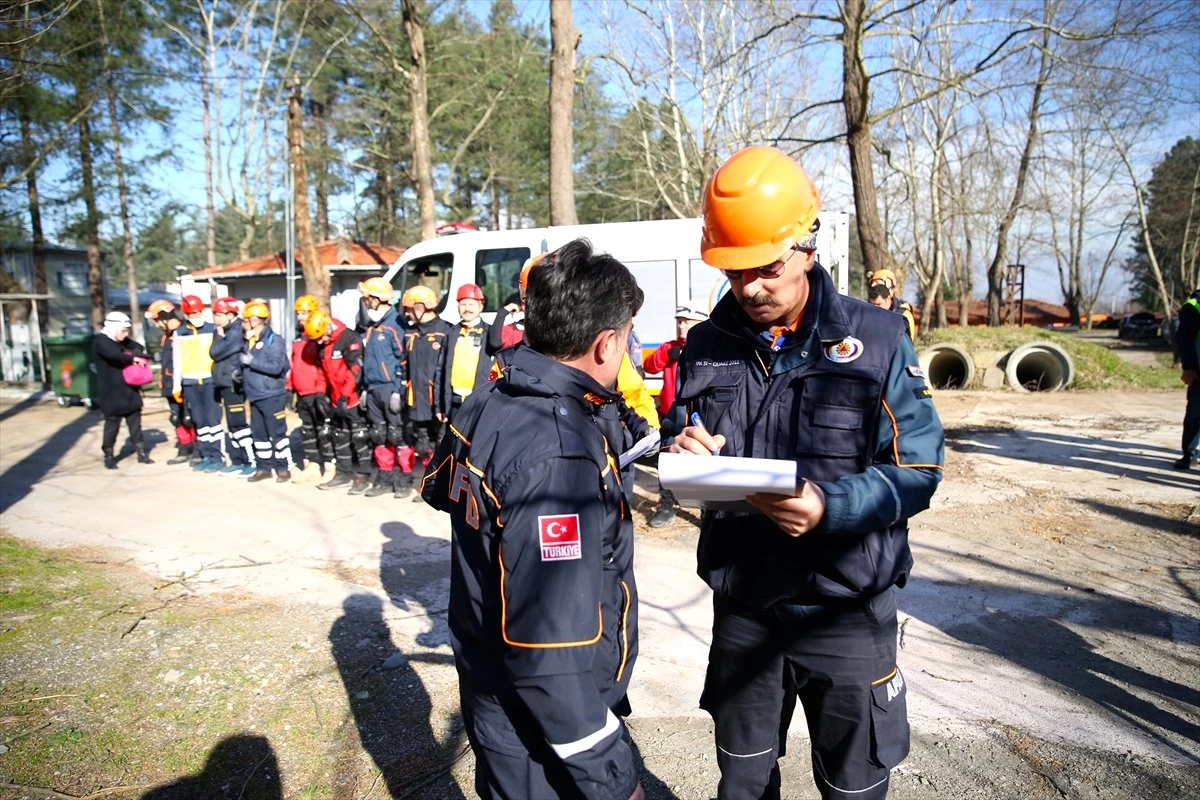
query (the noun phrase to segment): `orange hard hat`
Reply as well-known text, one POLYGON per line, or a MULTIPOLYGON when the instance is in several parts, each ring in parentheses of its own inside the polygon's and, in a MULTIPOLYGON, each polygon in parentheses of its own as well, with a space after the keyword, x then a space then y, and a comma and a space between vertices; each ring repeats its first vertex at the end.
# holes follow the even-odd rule
POLYGON ((390 282, 382 277, 374 277, 361 282, 358 287, 361 294, 367 297, 375 297, 386 302, 390 302, 394 295, 394 290, 390 282))
POLYGON ((328 314, 318 309, 312 312, 306 321, 304 327, 304 333, 310 339, 317 340, 329 333, 332 327, 332 321, 328 314))
POLYGON ((430 287, 422 285, 416 285, 409 288, 404 292, 401 302, 405 308, 409 308, 414 307, 418 303, 423 305, 430 310, 436 309, 438 302, 437 294, 430 287))
POLYGON ((534 255, 525 261, 522 267, 519 278, 519 293, 522 300, 524 300, 527 290, 529 276, 533 268, 544 259, 547 253, 539 253, 534 255))
POLYGON ((256 317, 264 320, 270 318, 270 313, 269 306, 264 302, 260 300, 253 300, 247 303, 242 313, 243 318, 248 319, 256 317))
POLYGON ((897 280, 894 272, 888 269, 878 269, 870 274, 868 280, 868 285, 879 283, 883 284, 889 288, 893 289, 897 287, 897 280))
POLYGON ((700 253, 704 262, 720 269, 750 269, 770 264, 796 245, 806 249, 816 249, 812 238, 821 204, 820 195, 805 171, 795 160, 776 148, 761 146, 745 149, 735 154, 720 167, 707 184, 702 205, 703 229, 700 253))
POLYGON ((456 301, 460 301, 467 299, 476 300, 483 303, 485 299, 482 289, 477 284, 464 284, 458 291, 456 297, 456 301))
POLYGON ((297 297, 294 303, 294 312, 306 312, 311 313, 320 309, 320 303, 315 296, 308 294, 297 297))
POLYGON ((175 311, 175 305, 169 301, 164 299, 158 299, 151 302, 144 313, 146 319, 152 320, 157 320, 160 314, 164 313, 170 314, 175 311))

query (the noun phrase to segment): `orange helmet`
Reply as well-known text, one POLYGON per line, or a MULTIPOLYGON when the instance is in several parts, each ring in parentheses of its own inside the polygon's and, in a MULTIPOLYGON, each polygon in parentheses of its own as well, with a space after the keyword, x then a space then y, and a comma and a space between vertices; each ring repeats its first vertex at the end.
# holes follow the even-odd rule
POLYGON ((219 298, 213 302, 212 307, 213 314, 222 313, 237 315, 239 313, 240 302, 234 297, 229 296, 219 298))
POLYGON ((303 312, 311 313, 320 309, 320 304, 316 297, 309 294, 298 296, 294 303, 294 311, 298 313, 303 312))
POLYGON ((428 310, 435 310, 438 304, 438 299, 434 290, 427 286, 421 285, 416 285, 409 288, 404 292, 401 302, 405 308, 409 308, 414 307, 417 303, 424 305, 428 310))
POLYGON ((880 269, 871 273, 868 277, 868 285, 879 283, 884 285, 891 289, 897 288, 897 280, 894 272, 888 269, 880 269))
POLYGON ((390 302, 394 295, 394 290, 390 282, 382 277, 374 277, 361 282, 358 287, 361 294, 365 297, 375 297, 385 302, 390 302))
POLYGON ((169 314, 175 312, 175 305, 169 301, 164 299, 159 299, 151 302, 144 313, 145 318, 152 321, 157 320, 160 314, 164 313, 169 314))
POLYGON ((316 341, 331 331, 332 327, 332 321, 329 315, 319 309, 312 312, 305 323, 304 328, 304 334, 310 339, 316 341))
POLYGON ((531 257, 525 261, 521 270, 519 278, 519 292, 521 300, 524 301, 527 290, 529 276, 533 268, 544 259, 547 253, 539 253, 531 257))
POLYGON ((815 250, 812 238, 821 204, 820 194, 800 164, 781 151, 771 147, 760 146, 745 149, 735 154, 720 167, 707 184, 702 205, 703 229, 700 253, 704 262, 720 269, 750 269, 772 263, 795 246, 815 250))
POLYGON ((483 303, 485 299, 482 289, 477 284, 464 284, 458 291, 456 297, 456 301, 460 301, 467 299, 476 300, 483 303))
POLYGON ((255 299, 247 303, 242 313, 243 318, 248 319, 255 317, 266 320, 270 318, 270 311, 268 305, 264 301, 255 299))
POLYGON ((205 306, 203 301, 199 296, 193 295, 186 295, 182 297, 181 305, 184 315, 191 315, 203 312, 205 306))

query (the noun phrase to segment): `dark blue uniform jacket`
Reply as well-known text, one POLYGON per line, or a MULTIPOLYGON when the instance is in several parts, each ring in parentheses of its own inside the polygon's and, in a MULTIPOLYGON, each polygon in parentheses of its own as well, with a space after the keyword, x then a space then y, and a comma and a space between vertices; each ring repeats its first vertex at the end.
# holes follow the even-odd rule
POLYGON ((513 351, 503 377, 471 394, 437 447, 422 485, 422 496, 432 507, 450 513, 452 528, 452 576, 449 621, 457 665, 465 691, 517 697, 566 766, 584 797, 626 800, 636 787, 637 773, 617 713, 627 713, 626 693, 637 652, 637 597, 633 574, 633 527, 617 464, 628 437, 617 418, 617 396, 583 373, 523 346, 513 351))
POLYGON ((785 535, 768 517, 757 512, 707 511, 703 514, 698 552, 699 574, 716 592, 760 609, 781 601, 804 604, 871 598, 894 584, 903 585, 912 564, 907 532, 907 519, 927 507, 942 474, 944 434, 902 316, 838 294, 827 272, 816 264, 809 274, 810 297, 800 326, 778 353, 772 351, 731 294, 720 299, 709 320, 691 329, 680 366, 680 402, 691 412, 699 412, 708 430, 726 437, 723 455, 795 460, 798 478, 814 480, 826 494, 826 513, 817 529, 798 538, 785 535))
POLYGON ((450 371, 447 356, 450 350, 452 337, 456 335, 455 327, 438 316, 430 321, 409 325, 404 331, 408 373, 408 391, 407 402, 409 422, 428 422, 436 419, 436 414, 448 412, 451 398, 450 371))
POLYGON ((264 326, 253 344, 247 345, 251 360, 243 368, 243 392, 247 400, 258 401, 285 394, 286 388, 286 376, 290 367, 285 340, 268 326, 264 326))
POLYGON ((240 355, 245 352, 246 344, 243 325, 240 319, 233 319, 224 330, 224 337, 215 331, 209 354, 213 361, 212 372, 215 385, 219 387, 234 387, 234 377, 241 372, 240 355))
POLYGON ((403 394, 406 388, 407 366, 402 327, 395 307, 390 307, 382 319, 378 322, 371 324, 363 335, 364 356, 362 378, 367 389, 390 386, 393 392, 403 394))

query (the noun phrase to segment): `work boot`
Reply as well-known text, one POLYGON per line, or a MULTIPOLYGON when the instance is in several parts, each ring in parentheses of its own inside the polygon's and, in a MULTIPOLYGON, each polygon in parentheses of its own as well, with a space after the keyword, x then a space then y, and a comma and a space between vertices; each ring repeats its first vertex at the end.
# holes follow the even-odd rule
POLYGON ((349 473, 338 470, 329 481, 319 484, 317 488, 321 490, 328 490, 340 488, 351 484, 353 480, 349 473))
POLYGON ((412 492, 412 483, 413 485, 412 473, 398 472, 393 472, 393 486, 394 498, 399 499, 409 496, 412 492))
POLYGON ((137 462, 143 464, 150 464, 155 463, 150 457, 147 451, 142 447, 137 447, 137 462))
POLYGON ((192 448, 187 446, 180 446, 177 451, 177 455, 166 462, 169 465, 175 465, 189 463, 192 453, 192 448))
POLYGON ((1190 455, 1185 455, 1172 463, 1173 468, 1177 470, 1187 470, 1190 468, 1192 459, 1190 455))
POLYGON ((189 456, 188 462, 194 469, 199 464, 203 463, 205 459, 204 458, 198 450, 193 450, 189 456))
POLYGON ((246 480, 249 482, 258 482, 268 480, 272 477, 272 471, 269 469, 259 469, 246 480))
POLYGON ((389 482, 381 477, 376 479, 365 493, 365 496, 370 497, 375 497, 383 495, 390 489, 389 482))
POLYGON ((103 452, 103 461, 105 469, 114 470, 118 468, 112 449, 106 449, 101 452, 103 452))
POLYGON ((347 493, 349 495, 359 495, 365 493, 368 489, 370 483, 369 476, 362 474, 355 474, 351 487, 347 493))
POLYGON ((664 527, 672 522, 675 517, 675 510, 673 504, 660 502, 651 516, 648 521, 649 528, 659 528, 664 527))
POLYGON ((276 483, 285 483, 290 481, 292 477, 291 472, 286 468, 276 469, 276 483))

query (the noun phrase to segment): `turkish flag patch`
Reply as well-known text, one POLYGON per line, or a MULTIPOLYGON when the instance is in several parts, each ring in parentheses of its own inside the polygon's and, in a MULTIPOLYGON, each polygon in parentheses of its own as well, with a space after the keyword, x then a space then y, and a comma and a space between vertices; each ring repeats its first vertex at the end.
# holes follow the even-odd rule
POLYGON ((579 523, 579 518, 577 514, 564 515, 538 516, 538 522, 542 562, 581 559, 581 549, 579 523))

